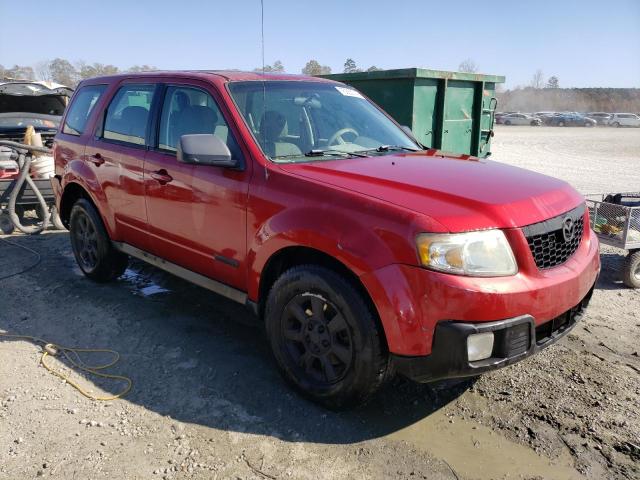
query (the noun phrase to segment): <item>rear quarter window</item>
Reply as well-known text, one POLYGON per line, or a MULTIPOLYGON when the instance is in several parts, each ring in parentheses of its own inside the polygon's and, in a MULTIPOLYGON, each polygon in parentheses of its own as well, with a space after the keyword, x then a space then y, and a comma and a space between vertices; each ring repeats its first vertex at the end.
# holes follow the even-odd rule
POLYGON ((106 85, 88 85, 80 88, 74 97, 72 102, 68 110, 62 130, 64 134, 80 135, 84 132, 86 125, 91 113, 107 87, 106 85))

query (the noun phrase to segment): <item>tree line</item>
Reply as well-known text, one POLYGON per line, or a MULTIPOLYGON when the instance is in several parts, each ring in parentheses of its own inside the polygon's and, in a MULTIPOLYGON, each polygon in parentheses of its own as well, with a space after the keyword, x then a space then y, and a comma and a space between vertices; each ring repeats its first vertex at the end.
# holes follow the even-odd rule
POLYGON ((59 58, 40 62, 33 66, 14 65, 13 67, 5 67, 0 64, 0 79, 35 80, 49 81, 72 87, 76 86, 81 80, 97 76, 110 75, 119 73, 153 71, 158 69, 154 66, 148 65, 135 65, 127 69, 123 70, 116 66, 108 64, 95 63, 89 64, 83 61, 72 63, 65 59, 59 58))
MULTIPOLYGON (((57 58, 41 62, 33 66, 21 65, 15 65, 11 67, 0 66, 0 79, 30 80, 49 81, 74 87, 82 80, 93 77, 120 73, 154 71, 157 67, 150 65, 135 65, 127 69, 121 69, 115 65, 98 63, 88 63, 80 61, 74 63, 62 58, 57 58)), ((310 59, 301 70, 302 75, 323 75, 332 73, 331 67, 320 63, 314 59, 310 59)), ((346 58, 344 65, 343 73, 352 73, 366 71, 370 72, 380 70, 377 66, 370 66, 366 70, 359 67, 352 58, 346 58)), ((285 73, 285 67, 281 61, 277 60, 272 64, 264 66, 264 71, 274 73, 285 73)), ((258 67, 253 70, 259 72, 263 71, 263 67, 258 67)))

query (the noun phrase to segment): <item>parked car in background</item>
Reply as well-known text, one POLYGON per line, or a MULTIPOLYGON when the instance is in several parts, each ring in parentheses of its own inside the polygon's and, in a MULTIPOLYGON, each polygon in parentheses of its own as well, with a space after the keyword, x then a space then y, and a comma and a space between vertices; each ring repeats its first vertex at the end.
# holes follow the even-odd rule
POLYGON ((284 377, 307 397, 333 408, 361 403, 396 372, 422 382, 477 375, 523 360, 567 335, 585 312, 600 269, 598 240, 591 227, 584 197, 563 181, 498 162, 422 148, 405 129, 356 90, 342 83, 311 77, 254 73, 186 72, 131 74, 88 79, 80 83, 54 140, 56 200, 80 270, 93 281, 106 282, 124 274, 131 255, 247 306, 260 318, 255 331, 265 330, 276 361, 284 377))
POLYGON ((24 136, 28 126, 33 126, 36 132, 40 133, 45 146, 50 147, 69 99, 74 91, 70 88, 62 85, 46 82, 13 80, 11 81, 0 81, 0 139, 19 142, 23 142, 24 136))
POLYGON ((502 119, 503 124, 508 125, 524 125, 539 126, 543 124, 541 119, 528 114, 518 113, 511 114, 505 115, 502 119))
POLYGON ((537 112, 533 114, 536 118, 539 118, 542 122, 543 125, 547 125, 551 117, 552 118, 555 114, 556 116, 556 112, 550 112, 544 111, 546 112, 537 112))
POLYGON ((597 122, 597 125, 605 126, 609 124, 612 117, 612 114, 604 112, 589 112, 586 116, 593 119, 597 122))
POLYGON ((640 116, 632 113, 614 113, 611 117, 609 121, 609 125, 615 127, 640 127, 640 116))
POLYGON ((505 116, 515 113, 519 113, 517 112, 498 112, 494 114, 495 123, 498 124, 503 124, 504 122, 503 120, 505 116))
POLYGON ((597 125, 596 120, 576 113, 570 113, 566 114, 558 114, 550 118, 548 124, 554 126, 576 126, 593 127, 597 125))

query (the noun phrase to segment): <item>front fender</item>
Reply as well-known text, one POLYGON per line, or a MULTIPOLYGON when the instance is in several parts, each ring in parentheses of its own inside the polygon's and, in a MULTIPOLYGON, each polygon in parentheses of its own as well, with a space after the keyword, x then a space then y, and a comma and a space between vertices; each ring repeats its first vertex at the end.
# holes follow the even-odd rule
POLYGON ((343 264, 357 276, 397 261, 404 256, 413 254, 402 236, 392 233, 383 226, 373 228, 354 216, 332 210, 330 206, 303 206, 285 208, 258 227, 248 244, 248 264, 249 272, 248 293, 251 300, 258 300, 260 276, 270 258, 282 249, 289 247, 307 247, 321 252, 334 258, 343 264))

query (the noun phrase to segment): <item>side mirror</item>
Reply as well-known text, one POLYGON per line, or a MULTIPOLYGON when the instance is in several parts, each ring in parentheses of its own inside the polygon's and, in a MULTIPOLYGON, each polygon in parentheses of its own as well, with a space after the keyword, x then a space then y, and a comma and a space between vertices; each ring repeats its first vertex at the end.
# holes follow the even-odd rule
POLYGON ((177 150, 177 158, 180 162, 192 164, 217 166, 226 167, 237 167, 237 160, 233 160, 229 149, 226 144, 213 134, 189 134, 181 136, 177 150))

